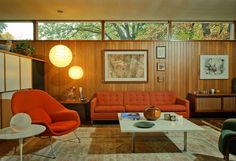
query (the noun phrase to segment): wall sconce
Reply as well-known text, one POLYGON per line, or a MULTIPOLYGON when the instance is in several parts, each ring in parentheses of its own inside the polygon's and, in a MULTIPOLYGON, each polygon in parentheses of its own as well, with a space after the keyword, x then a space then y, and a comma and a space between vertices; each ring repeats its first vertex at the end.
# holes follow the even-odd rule
POLYGON ((49 59, 52 64, 57 67, 65 67, 69 65, 71 63, 72 59, 72 54, 71 50, 67 47, 63 45, 57 45, 53 47, 52 47, 49 53, 49 59))
POLYGON ((68 72, 69 75, 71 79, 76 79, 74 80, 79 79, 83 77, 83 69, 79 66, 74 66, 70 67, 70 68, 68 72))

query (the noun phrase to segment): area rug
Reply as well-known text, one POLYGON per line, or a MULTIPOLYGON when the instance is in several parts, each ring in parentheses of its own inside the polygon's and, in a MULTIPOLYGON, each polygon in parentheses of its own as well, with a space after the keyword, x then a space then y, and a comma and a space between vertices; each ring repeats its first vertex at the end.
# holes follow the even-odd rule
MULTIPOLYGON (((192 132, 188 133, 188 151, 183 153, 183 133, 141 133, 136 135, 136 147, 135 149, 136 153, 131 152, 131 133, 121 133, 120 130, 119 125, 112 125, 108 126, 102 125, 104 126, 90 127, 80 127, 75 131, 82 141, 79 144, 72 133, 59 137, 55 137, 53 145, 56 151, 57 159, 51 159, 33 155, 30 153, 44 154, 48 154, 50 149, 47 145, 48 143, 47 138, 41 138, 35 137, 28 139, 24 142, 24 160, 37 161, 47 161, 51 160, 58 161, 223 161, 222 156, 218 149, 218 144, 219 132, 208 126, 201 126, 206 130, 197 132, 192 132)), ((20 148, 16 146, 16 147, 10 150, 1 157, 1 161, 15 161, 19 160, 19 156, 17 154, 20 148)), ((231 160, 236 160, 235 156, 230 156, 231 160)), ((3 148, 1 144, 1 149, 3 148)))

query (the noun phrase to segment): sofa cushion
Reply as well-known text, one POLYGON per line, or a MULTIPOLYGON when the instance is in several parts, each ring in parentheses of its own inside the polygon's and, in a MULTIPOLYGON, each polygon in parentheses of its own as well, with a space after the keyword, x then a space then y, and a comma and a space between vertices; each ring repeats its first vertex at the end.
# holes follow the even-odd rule
POLYGON ((123 92, 97 92, 96 97, 97 95, 97 105, 100 106, 109 105, 114 106, 112 105, 118 106, 116 105, 121 106, 122 106, 124 102, 123 97, 123 92))
POLYGON ((119 106, 111 105, 109 106, 96 106, 95 111, 96 112, 100 112, 105 113, 108 112, 106 113, 112 112, 110 113, 115 112, 125 112, 125 107, 123 106, 119 106))
POLYGON ((171 105, 175 104, 176 100, 176 96, 175 92, 151 92, 149 93, 150 95, 150 104, 153 105, 169 105, 173 104, 171 105))
POLYGON ((125 108, 126 112, 142 112, 145 111, 143 110, 149 106, 147 105, 125 105, 125 108))
POLYGON ((169 112, 179 112, 186 111, 186 107, 183 105, 156 105, 156 107, 158 107, 161 111, 166 112, 164 111, 169 112))
POLYGON ((147 92, 124 92, 124 105, 149 105, 150 103, 149 97, 149 93, 147 92))

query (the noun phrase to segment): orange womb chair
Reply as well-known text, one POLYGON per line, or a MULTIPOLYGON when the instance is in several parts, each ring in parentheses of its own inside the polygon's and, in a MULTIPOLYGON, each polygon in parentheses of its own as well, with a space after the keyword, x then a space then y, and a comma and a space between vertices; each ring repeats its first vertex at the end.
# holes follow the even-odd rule
POLYGON ((67 109, 51 96, 47 93, 45 91, 32 89, 33 90, 23 90, 15 92, 12 98, 11 105, 12 110, 13 114, 20 113, 26 113, 30 115, 33 122, 31 123, 44 125, 46 128, 45 132, 39 135, 45 136, 49 136, 50 142, 51 151, 52 155, 46 157, 55 158, 56 158, 53 147, 52 146, 52 136, 60 136, 69 133, 73 131, 75 135, 79 142, 81 141, 74 131, 80 124, 80 119, 78 113, 75 111, 67 109))

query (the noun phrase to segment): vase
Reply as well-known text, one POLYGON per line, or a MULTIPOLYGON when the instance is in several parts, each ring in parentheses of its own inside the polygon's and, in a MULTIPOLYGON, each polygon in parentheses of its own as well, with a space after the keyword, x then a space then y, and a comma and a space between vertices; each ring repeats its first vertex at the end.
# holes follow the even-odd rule
POLYGON ((145 118, 148 120, 154 121, 158 119, 160 117, 161 111, 158 107, 154 106, 150 106, 146 108, 145 107, 144 114, 145 118))

